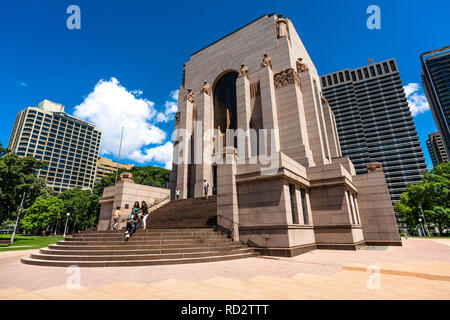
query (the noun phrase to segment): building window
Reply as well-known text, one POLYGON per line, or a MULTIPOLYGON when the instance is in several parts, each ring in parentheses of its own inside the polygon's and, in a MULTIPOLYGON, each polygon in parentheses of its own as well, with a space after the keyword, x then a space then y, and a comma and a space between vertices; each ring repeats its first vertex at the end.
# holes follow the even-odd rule
POLYGON ((350 71, 345 71, 345 73, 346 81, 350 81, 349 72, 350 71))
POLYGON ((396 71, 396 67, 394 62, 392 59, 390 62, 389 60, 390 66, 392 71, 396 71))
POLYGON ((385 73, 389 73, 389 71, 388 66, 386 62, 384 62, 383 65, 385 72, 385 73))
POLYGON ((378 75, 382 75, 382 70, 380 64, 377 64, 376 67, 377 67, 377 71, 378 75))
POLYGON ((358 79, 361 80, 363 79, 361 70, 357 70, 358 75, 358 79))
POLYGON ((325 88, 326 86, 326 79, 324 78, 322 78, 322 83, 325 88))
POLYGON ((338 82, 337 75, 335 74, 333 74, 333 80, 336 85, 338 82))
POLYGON ((304 189, 300 189, 301 196, 302 208, 304 223, 305 225, 309 224, 308 212, 306 200, 306 193, 304 189))
POLYGON ((356 75, 354 71, 351 72, 352 78, 352 80, 354 81, 358 80, 356 78, 356 75))
POLYGON ((298 218, 297 206, 295 198, 295 185, 293 184, 289 184, 289 188, 290 198, 291 208, 292 218, 293 224, 297 224, 299 223, 298 218))

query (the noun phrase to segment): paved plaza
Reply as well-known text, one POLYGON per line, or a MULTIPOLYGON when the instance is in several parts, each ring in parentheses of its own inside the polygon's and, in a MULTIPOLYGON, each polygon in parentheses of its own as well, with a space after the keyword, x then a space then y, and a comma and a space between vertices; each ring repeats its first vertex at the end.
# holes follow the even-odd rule
POLYGON ((316 250, 293 258, 259 257, 219 262, 144 267, 102 268, 80 268, 80 289, 69 288, 67 284, 72 274, 68 273, 69 268, 33 266, 22 264, 20 258, 29 254, 35 250, 0 252, 0 299, 128 299, 130 294, 141 299, 331 299, 450 299, 450 239, 439 239, 435 240, 411 238, 403 241, 403 247, 366 247, 356 251, 316 250))

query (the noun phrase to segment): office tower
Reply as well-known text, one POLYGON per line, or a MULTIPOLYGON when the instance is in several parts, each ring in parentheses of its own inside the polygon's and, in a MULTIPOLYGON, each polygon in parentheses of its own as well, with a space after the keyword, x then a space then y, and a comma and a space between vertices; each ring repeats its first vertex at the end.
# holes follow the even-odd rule
MULTIPOLYGON (((96 173, 95 182, 99 182, 105 177, 111 174, 111 173, 115 173, 117 169, 117 162, 115 162, 108 158, 102 157, 98 157, 97 165, 97 169, 96 173)), ((119 169, 124 168, 128 170, 132 168, 134 166, 131 164, 119 164, 119 169)))
POLYGON ((89 189, 93 187, 98 157, 101 133, 94 125, 70 116, 64 112, 64 106, 44 99, 37 107, 28 107, 18 113, 16 119, 8 145, 8 149, 20 156, 32 156, 47 162, 48 166, 37 171, 38 176, 46 179, 48 186, 52 187, 56 195, 68 189, 76 188, 89 189))
POLYGON ((443 143, 447 158, 450 158, 450 46, 449 46, 423 53, 421 56, 422 72, 422 85, 426 94, 434 119, 443 143))
POLYGON ((338 131, 342 154, 350 157, 355 166, 357 174, 365 173, 366 165, 371 162, 378 162, 382 164, 392 201, 395 203, 406 189, 407 183, 418 183, 421 179, 421 173, 426 169, 426 165, 413 120, 403 88, 395 59, 390 59, 352 70, 348 69, 321 76, 321 82, 324 95, 334 112, 338 131))
POLYGON ((439 132, 435 132, 433 133, 429 133, 427 141, 426 140, 428 150, 433 164, 433 166, 437 166, 439 164, 445 162, 443 161, 448 161, 448 158, 445 152, 443 143, 441 138, 439 132))

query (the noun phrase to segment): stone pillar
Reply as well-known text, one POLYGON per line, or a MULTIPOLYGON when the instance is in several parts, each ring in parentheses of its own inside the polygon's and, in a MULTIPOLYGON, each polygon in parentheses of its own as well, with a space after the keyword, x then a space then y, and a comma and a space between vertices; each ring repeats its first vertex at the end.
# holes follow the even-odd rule
POLYGON ((329 103, 324 103, 323 106, 324 115, 326 131, 326 134, 328 137, 330 155, 330 159, 331 158, 341 157, 340 147, 339 145, 339 141, 335 127, 334 118, 333 112, 328 104, 329 103))
POLYGON ((267 134, 266 138, 267 144, 267 153, 270 155, 280 150, 280 144, 279 137, 280 136, 276 135, 274 141, 274 145, 272 145, 271 140, 271 136, 270 131, 273 129, 277 129, 279 128, 278 124, 277 109, 275 93, 273 71, 269 68, 266 67, 261 69, 260 74, 261 107, 262 111, 263 124, 263 128, 267 130, 267 134))
MULTIPOLYGON (((237 109, 237 128, 243 130, 245 134, 245 142, 244 151, 238 149, 238 157, 242 157, 247 158, 251 156, 250 141, 250 135, 249 134, 251 114, 250 99, 251 101, 250 92, 250 85, 249 80, 245 77, 238 77, 236 81, 236 87, 237 109)), ((238 145, 241 149, 243 146, 238 145)))
POLYGON ((300 225, 304 225, 305 224, 304 217, 302 202, 301 195, 301 190, 299 186, 297 184, 295 187, 295 197, 297 205, 298 217, 299 223, 300 225))
POLYGON ((203 196, 203 180, 207 180, 210 186, 208 193, 212 195, 212 145, 213 113, 211 96, 206 92, 201 92, 198 99, 197 120, 201 122, 197 127, 197 131, 201 131, 202 135, 198 134, 195 135, 197 142, 197 139, 202 142, 195 145, 202 146, 202 148, 195 148, 196 156, 196 174, 195 193, 195 197, 199 197, 203 196))
POLYGON ((239 219, 236 181, 235 176, 237 171, 236 166, 236 161, 234 153, 234 148, 226 147, 223 150, 223 164, 217 164, 217 216, 217 224, 219 228, 230 234, 234 241, 239 241, 239 219))
POLYGON ((182 132, 181 131, 177 137, 178 143, 178 159, 177 188, 180 192, 180 199, 186 199, 187 197, 188 188, 187 184, 188 180, 188 166, 190 159, 190 154, 189 154, 191 139, 193 119, 193 100, 186 95, 181 103, 182 108, 180 114, 180 128, 186 130, 182 132))
POLYGON ((330 162, 326 157, 324 135, 322 131, 323 124, 320 122, 323 120, 321 107, 320 105, 320 101, 317 101, 313 81, 309 70, 300 73, 299 75, 301 83, 303 96, 303 103, 305 111, 305 118, 307 127, 309 142, 313 156, 314 161, 316 165, 328 164, 330 162))
POLYGON ((293 68, 289 68, 274 75, 274 82, 276 93, 276 97, 279 126, 279 133, 282 152, 294 160, 306 167, 314 166, 313 156, 310 148, 307 130, 307 125, 305 119, 305 112, 303 104, 302 92, 297 72, 293 68))

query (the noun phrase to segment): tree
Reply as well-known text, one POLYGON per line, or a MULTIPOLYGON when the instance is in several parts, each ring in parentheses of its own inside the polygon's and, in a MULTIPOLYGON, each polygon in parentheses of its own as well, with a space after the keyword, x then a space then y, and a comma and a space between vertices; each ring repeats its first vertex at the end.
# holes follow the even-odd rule
POLYGON ((51 191, 46 185, 43 179, 37 178, 36 171, 46 165, 46 162, 34 158, 29 156, 25 157, 20 157, 13 153, 9 152, 0 146, 0 222, 9 219, 15 219, 17 209, 19 206, 24 192, 26 192, 26 198, 24 204, 24 208, 31 206, 37 197, 49 195, 51 191))
POLYGON ((83 230, 87 228, 97 226, 100 210, 99 197, 91 192, 91 190, 82 190, 79 188, 70 189, 65 191, 58 196, 63 202, 64 206, 64 213, 63 217, 65 217, 65 213, 70 213, 68 224, 73 231, 79 230, 83 230))
POLYGON ((450 189, 450 162, 447 161, 437 166, 432 170, 424 173, 422 181, 415 185, 411 184, 407 184, 406 192, 402 194, 400 201, 395 204, 395 209, 401 220, 410 228, 415 228, 419 223, 419 219, 424 215, 426 222, 435 226, 439 229, 441 236, 444 229, 449 227, 450 189))
POLYGON ((37 233, 48 230, 50 226, 54 225, 61 216, 64 206, 63 201, 57 197, 53 196, 49 196, 45 198, 41 197, 37 197, 33 204, 25 211, 25 215, 20 222, 23 229, 37 233))
MULTIPOLYGON (((134 181, 138 184, 148 185, 162 188, 166 188, 168 183, 171 171, 163 168, 150 166, 140 167, 136 166, 128 170, 123 168, 119 169, 119 175, 123 172, 132 172, 134 181)), ((115 173, 113 173, 103 178, 100 182, 96 182, 93 189, 94 194, 100 197, 103 195, 103 191, 105 187, 113 186, 115 183, 115 173)))

